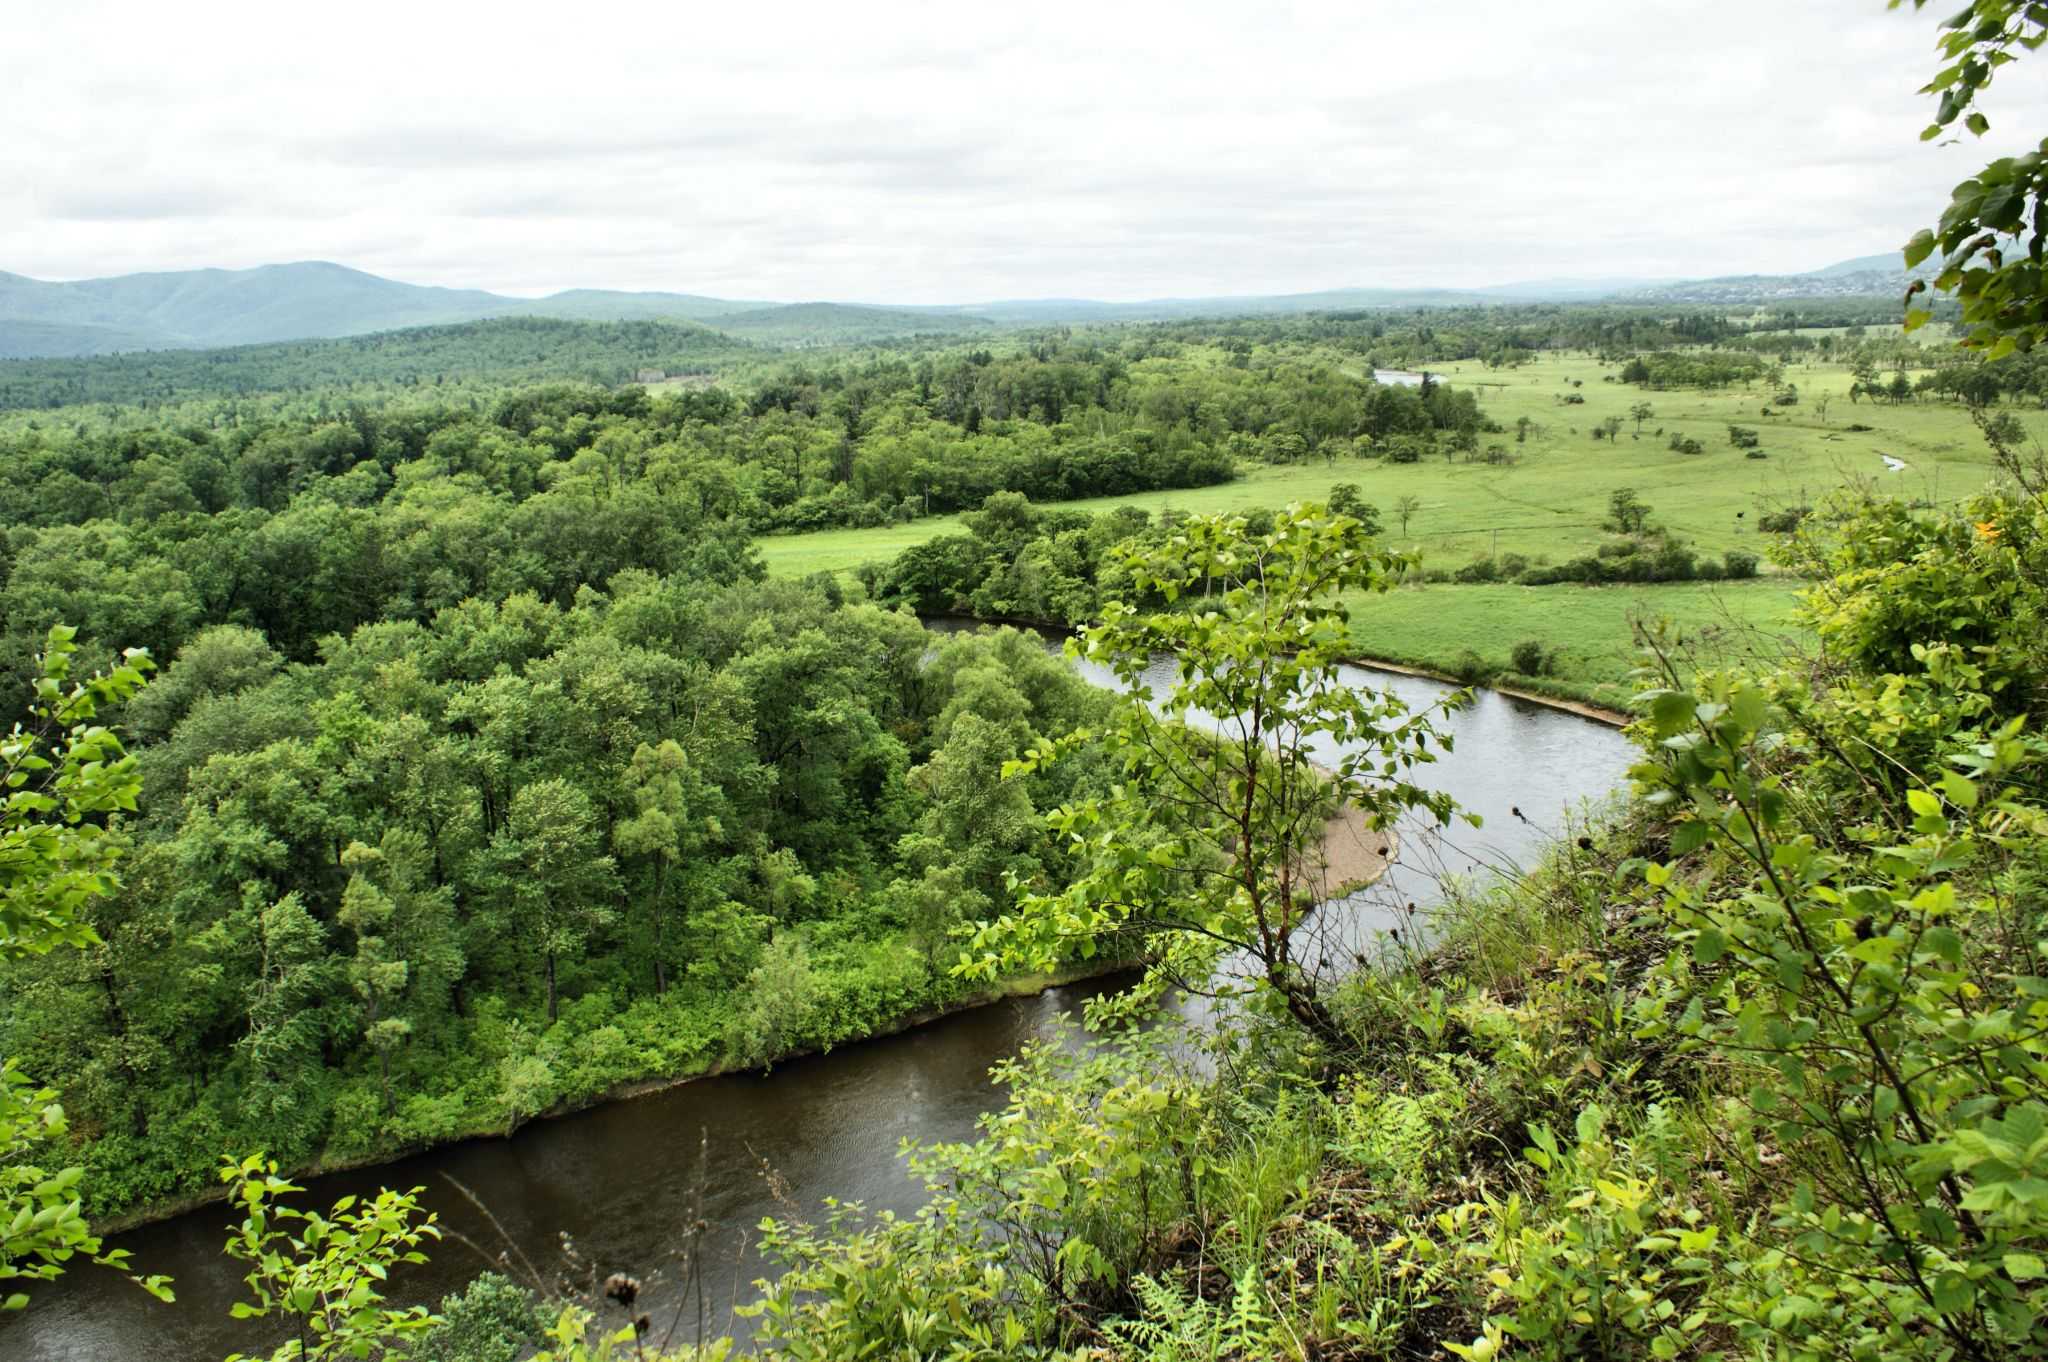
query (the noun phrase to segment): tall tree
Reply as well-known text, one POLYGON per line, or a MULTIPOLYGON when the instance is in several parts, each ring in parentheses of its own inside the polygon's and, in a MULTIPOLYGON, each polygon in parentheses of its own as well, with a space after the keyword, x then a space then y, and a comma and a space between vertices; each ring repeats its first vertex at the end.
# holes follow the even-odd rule
MULTIPOLYGON (((1089 953, 1104 934, 1136 934, 1155 951, 1151 982, 1210 980, 1228 954, 1246 962, 1244 977, 1214 983, 1272 1003, 1333 1050, 1346 1042, 1322 992, 1330 981, 1296 954, 1297 935, 1330 887, 1318 882, 1310 855, 1336 805, 1349 803, 1380 829, 1410 810, 1447 822, 1453 801, 1407 779, 1450 741, 1394 694, 1339 681, 1339 669, 1350 646, 1346 594, 1388 591, 1414 560, 1379 548, 1358 523, 1311 505, 1288 507, 1267 535, 1249 535, 1242 517, 1193 518, 1163 545, 1130 551, 1127 566, 1137 591, 1168 606, 1150 612, 1112 601, 1073 651, 1113 671, 1127 692, 1102 740, 1129 778, 1107 795, 1076 801, 1046 816, 1048 831, 1085 855, 1081 873, 1066 889, 1021 895, 1016 912, 984 925, 972 936, 963 971, 990 978, 1009 965, 1048 969, 1069 949, 1089 953), (1155 695, 1145 675, 1161 655, 1176 658, 1173 684, 1155 695)), ((1032 773, 1091 738, 1078 734, 1032 750, 1010 768, 1013 775, 1032 773)))
POLYGON ((355 950, 347 968, 351 986, 364 1005, 364 1039, 377 1055, 384 1112, 388 1118, 394 1110, 390 1080, 389 1055, 411 1035, 412 1023, 398 1011, 409 980, 410 968, 391 935, 397 905, 365 873, 382 855, 357 841, 345 850, 342 863, 352 872, 337 918, 355 936, 355 950))
POLYGON ((603 837, 591 801, 573 785, 556 777, 520 787, 511 802, 506 827, 492 845, 498 873, 494 880, 516 909, 525 934, 542 959, 546 1009, 550 1024, 558 1018, 558 963, 562 955, 581 952, 593 934, 613 921, 614 862, 603 850, 603 837))

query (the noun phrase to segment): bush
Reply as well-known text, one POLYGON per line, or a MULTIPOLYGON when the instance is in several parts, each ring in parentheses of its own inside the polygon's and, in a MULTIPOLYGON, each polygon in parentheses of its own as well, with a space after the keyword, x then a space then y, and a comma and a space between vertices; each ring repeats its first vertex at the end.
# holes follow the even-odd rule
POLYGON ((1458 569, 1454 575, 1455 581, 1466 584, 1490 583, 1499 580, 1500 572, 1498 563, 1490 557, 1482 556, 1458 569))
POLYGON ((1550 674, 1554 666, 1554 657, 1544 644, 1536 640, 1524 640, 1514 645, 1510 652, 1511 670, 1525 676, 1536 677, 1550 674))
POLYGON ((1760 559, 1756 554, 1740 550, 1731 550, 1724 555, 1724 563, 1726 576, 1733 579, 1746 579, 1755 577, 1758 573, 1760 559))
POLYGON ((1751 449, 1760 445, 1760 433, 1755 429, 1731 424, 1727 427, 1730 445, 1739 449, 1751 449))
POLYGON ((1690 455, 1704 454, 1704 446, 1699 440, 1673 432, 1670 437, 1668 447, 1674 452, 1690 455))
POLYGON ((1768 457, 1767 453, 1763 450, 1759 448, 1746 450, 1745 458, 1756 460, 1764 459, 1768 457))
POLYGON ((1797 529, 1801 522, 1810 514, 1812 509, 1810 505, 1799 505, 1765 513, 1758 516, 1757 525, 1760 532, 1771 533, 1789 533, 1797 529))
POLYGON ((436 1310, 442 1321, 420 1335, 408 1354, 416 1362, 513 1362, 546 1342, 546 1333, 555 1316, 537 1301, 529 1291, 496 1272, 485 1272, 459 1293, 445 1296, 436 1310))
POLYGON ((1452 674, 1459 680, 1466 683, 1484 683, 1493 677, 1498 669, 1473 650, 1467 648, 1451 666, 1452 674))

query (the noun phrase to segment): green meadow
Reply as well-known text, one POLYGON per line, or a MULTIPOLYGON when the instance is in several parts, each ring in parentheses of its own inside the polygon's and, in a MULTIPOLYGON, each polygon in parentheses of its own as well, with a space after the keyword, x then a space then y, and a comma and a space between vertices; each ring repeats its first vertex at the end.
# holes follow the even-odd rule
POLYGON ((1707 665, 1757 653, 1772 655, 1797 644, 1796 587, 1786 579, 1763 578, 1738 582, 1595 586, 1553 586, 1417 584, 1387 593, 1349 598, 1351 630, 1360 657, 1462 676, 1497 675, 1520 687, 1622 709, 1636 688, 1627 677, 1636 664, 1635 624, 1665 620, 1673 645, 1689 663, 1707 665), (1516 643, 1538 641, 1550 654, 1550 671, 1538 677, 1514 675, 1510 658, 1516 643))
MULTIPOLYGON (((1766 550, 1772 539, 1755 528, 1761 512, 1814 501, 1833 488, 1862 483, 1932 502, 1951 502, 1981 488, 1992 470, 1988 452, 1966 413, 1953 403, 1851 401, 1848 368, 1823 362, 1789 365, 1784 376, 1801 394, 1795 407, 1772 406, 1762 385, 1720 391, 1649 391, 1617 381, 1617 366, 1584 354, 1562 354, 1504 371, 1469 361, 1433 369, 1449 384, 1474 388, 1502 433, 1482 440, 1505 449, 1505 462, 1433 460, 1403 465, 1356 457, 1286 466, 1252 465, 1233 483, 1204 488, 1063 503, 1089 512, 1124 504, 1197 514, 1236 511, 1325 497, 1333 485, 1353 482, 1381 511, 1387 538, 1421 553, 1425 567, 1452 568, 1494 553, 1556 562, 1590 551, 1606 537, 1606 501, 1617 488, 1635 488, 1658 522, 1707 553, 1766 550), (1758 430, 1764 458, 1752 458, 1729 443, 1730 424, 1758 430), (1610 416, 1625 422, 1613 442, 1592 434, 1610 416), (1704 445, 1700 455, 1673 452, 1673 434, 1704 445), (1652 408, 1638 428, 1630 410, 1640 402, 1652 408), (1886 454, 1907 464, 1901 472, 1886 468, 1886 454), (1395 508, 1412 498, 1405 526, 1395 508)), ((1355 603, 1360 655, 1445 671, 1504 668, 1514 643, 1533 638, 1553 649, 1554 673, 1532 683, 1573 697, 1613 704, 1627 698, 1634 619, 1667 618, 1699 648, 1756 647, 1792 636, 1793 583, 1767 570, 1758 581, 1600 587, 1427 584, 1355 603)), ((958 527, 958 517, 937 517, 901 525, 762 538, 758 543, 773 575, 842 573, 958 527)), ((2048 438, 2048 414, 2018 412, 2033 433, 2048 438)))

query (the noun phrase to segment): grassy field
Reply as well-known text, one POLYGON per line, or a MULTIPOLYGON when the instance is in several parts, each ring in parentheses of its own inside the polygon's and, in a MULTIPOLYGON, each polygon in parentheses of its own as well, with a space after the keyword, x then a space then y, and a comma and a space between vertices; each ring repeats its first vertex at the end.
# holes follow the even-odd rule
MULTIPOLYGON (((1487 415, 1510 430, 1526 415, 1532 426, 1514 464, 1389 467, 1362 483, 1367 498, 1385 507, 1404 492, 1424 502, 1409 527, 1429 558, 1455 565, 1490 551, 1497 529, 1500 553, 1568 556, 1598 543, 1607 494, 1621 486, 1635 487, 1664 525, 1707 551, 1756 546, 1755 520, 1759 510, 1811 500, 1832 487, 1863 480, 1929 501, 1953 500, 1981 487, 1991 471, 1990 455, 1966 414, 1954 404, 1850 402, 1851 375, 1838 364, 1793 365, 1785 373, 1802 397, 1794 408, 1768 407, 1764 390, 1650 392, 1609 380, 1617 370, 1586 357, 1548 357, 1517 370, 1490 371, 1475 362, 1444 367, 1445 381, 1478 389, 1487 415), (1730 423, 1757 429, 1766 458, 1748 459, 1727 440, 1730 423), (1608 415, 1627 421, 1618 441, 1594 440, 1589 432, 1608 415), (1667 443, 1674 431, 1706 446, 1699 456, 1673 453, 1667 443), (1654 408, 1637 437, 1628 409, 1638 401, 1654 408), (1906 462, 1903 473, 1886 471, 1884 453, 1906 462), (1561 405, 1567 391, 1583 395, 1584 405, 1561 405), (1825 421, 1818 410, 1822 397, 1829 399, 1825 421)), ((2031 431, 2048 436, 2048 415, 2021 412, 2031 431)))
MULTIPOLYGON (((1427 567, 1455 567, 1496 552, 1555 562, 1590 551, 1602 541, 1607 497, 1619 487, 1634 487, 1660 523, 1705 552, 1765 549, 1770 539, 1754 528, 1760 511, 1813 500, 1835 487, 1859 481, 1938 503, 1962 498, 1985 484, 1991 460, 1967 414, 1953 404, 1850 402, 1848 369, 1820 362, 1786 369, 1802 400, 1766 415, 1766 390, 1648 392, 1612 380, 1618 368, 1584 355, 1550 355, 1516 370, 1492 370, 1474 361, 1436 369, 1448 383, 1476 388, 1488 415, 1508 432, 1484 441, 1505 444, 1513 457, 1505 464, 1432 461, 1404 466, 1356 458, 1286 467, 1254 466, 1237 482, 1215 487, 1066 503, 1089 511, 1124 504, 1205 514, 1323 498, 1334 483, 1351 482, 1381 508, 1388 540, 1420 550, 1427 567), (1767 458, 1751 459, 1728 443, 1730 423, 1758 429, 1767 458), (1591 431, 1609 415, 1627 422, 1617 441, 1593 440, 1591 431), (1667 447, 1672 432, 1700 441, 1706 452, 1687 456, 1667 447), (1404 528, 1392 510, 1403 496, 1421 503, 1404 528), (1638 435, 1628 410, 1639 401, 1653 406, 1638 435), (1903 460, 1905 471, 1887 472, 1881 454, 1903 460), (1525 441, 1514 436, 1521 417, 1530 419, 1525 441), (1583 404, 1560 401, 1575 391, 1583 404)), ((1792 585, 1768 578, 1754 582, 1605 588, 1442 585, 1410 588, 1360 604, 1356 630, 1362 655, 1451 671, 1467 653, 1499 667, 1516 641, 1540 638, 1558 651, 1558 673, 1544 684, 1564 694, 1613 703, 1627 695, 1631 612, 1666 616, 1700 637, 1712 625, 1723 639, 1785 632, 1792 585)), ((897 526, 766 538, 759 543, 773 575, 844 572, 960 526, 955 516, 897 526)), ((2048 413, 2015 410, 2032 432, 2048 442, 2048 413)))
MULTIPOLYGON (((1488 415, 1509 431, 1487 442, 1506 444, 1514 461, 1503 465, 1435 460, 1406 466, 1359 459, 1285 467, 1256 466, 1234 484, 1066 503, 1090 511, 1122 503, 1203 513, 1244 509, 1324 496, 1334 483, 1353 482, 1382 509, 1390 539, 1421 549, 1428 565, 1455 566, 1496 551, 1558 561, 1589 550, 1601 541, 1607 496, 1617 488, 1631 486, 1652 506, 1655 519, 1706 551, 1759 547, 1765 540, 1753 528, 1759 511, 1813 499, 1830 488, 1861 479, 1932 501, 1953 500, 1980 487, 1990 472, 1990 458, 1964 411, 1952 404, 1849 402, 1849 372, 1837 365, 1794 366, 1786 372, 1803 400, 1766 417, 1764 390, 1647 392, 1609 379, 1616 369, 1584 356, 1547 356, 1517 370, 1490 370, 1475 361, 1441 368, 1447 382, 1476 388, 1488 415), (1589 434, 1608 415, 1623 418, 1641 400, 1655 409, 1637 437, 1632 420, 1613 444, 1589 434), (1727 441, 1730 423, 1759 429, 1766 458, 1749 459, 1727 441), (1673 432, 1701 441, 1707 452, 1684 456, 1667 448, 1673 432), (1403 495, 1421 502, 1404 531, 1391 511, 1403 495), (1881 453, 1906 461, 1904 472, 1886 472, 1881 453), (1513 428, 1525 416, 1532 422, 1525 442, 1517 443, 1513 428), (1558 399, 1573 391, 1584 397, 1583 405, 1562 405, 1558 399), (1825 421, 1817 408, 1822 396, 1830 398, 1825 421)), ((764 538, 759 545, 775 575, 841 572, 959 527, 954 516, 896 526, 764 538)), ((2034 433, 2048 439, 2048 414, 2020 412, 2034 433)))
POLYGON ((1542 690, 1613 707, 1623 707, 1635 688, 1626 677, 1637 661, 1631 625, 1637 619, 1670 621, 1676 641, 1695 659, 1706 665, 1782 650, 1784 639, 1793 634, 1794 585, 1781 579, 1742 582, 1615 586, 1420 585, 1350 600, 1353 636, 1359 656, 1459 674, 1475 670, 1507 670, 1512 647, 1523 640, 1538 640, 1552 652, 1555 670, 1545 677, 1505 678, 1542 690))

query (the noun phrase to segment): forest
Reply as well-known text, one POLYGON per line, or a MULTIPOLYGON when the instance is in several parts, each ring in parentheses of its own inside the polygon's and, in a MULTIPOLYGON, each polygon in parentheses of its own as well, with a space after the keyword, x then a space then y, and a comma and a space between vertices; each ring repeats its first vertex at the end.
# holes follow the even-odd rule
MULTIPOLYGON (((973 1135, 904 1140, 923 1208, 900 1213, 776 1183, 742 1346, 759 1357, 1162 1362, 1361 1359, 2026 1359, 2048 1355, 2048 488, 2047 153, 1991 161, 1904 252, 1932 278, 1885 305, 1473 307, 1023 330, 781 354, 666 323, 499 322, 230 351, 0 364, 0 677, 20 714, 0 753, 0 1308, 60 1310, 70 1274, 116 1272, 165 1303, 180 1287, 106 1228, 211 1194, 243 1321, 278 1362, 723 1362, 742 1353, 653 1289, 696 1250, 707 1210, 631 1260, 542 1272, 517 1243, 443 1300, 408 1295, 405 1272, 458 1247, 417 1186, 313 1204, 295 1178, 520 1127, 658 1081, 767 1067, 1059 981, 1108 975, 1078 1022, 1001 1059, 973 1135), (1319 862, 1333 822, 1367 834, 1373 874, 1481 821, 1431 778, 1473 696, 1451 682, 1419 702, 1346 670, 1409 607, 1471 649, 1475 593, 1510 592, 1522 680, 1553 665, 1555 625, 1609 608, 1620 585, 1653 588, 1620 618, 1632 655, 1612 719, 1631 747, 1624 791, 1573 813, 1541 855, 1392 903, 1370 942, 1333 933, 1348 902, 1319 862), (1646 607, 1700 587, 1790 599, 1786 631, 1713 631, 1646 607), (771 573, 810 544, 861 556, 771 573), (1063 657, 1015 621, 1071 626, 1063 657), (940 633, 935 612, 999 626, 940 633)), ((2048 42, 2043 6, 1978 0, 1943 22, 1932 137, 1988 129, 1976 103, 1996 72, 2048 42)))

